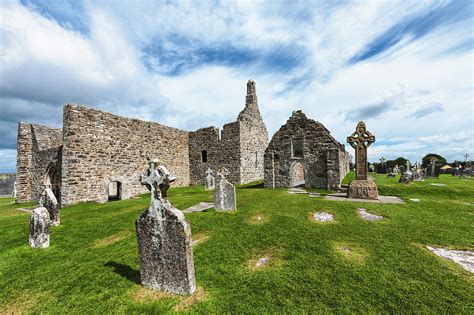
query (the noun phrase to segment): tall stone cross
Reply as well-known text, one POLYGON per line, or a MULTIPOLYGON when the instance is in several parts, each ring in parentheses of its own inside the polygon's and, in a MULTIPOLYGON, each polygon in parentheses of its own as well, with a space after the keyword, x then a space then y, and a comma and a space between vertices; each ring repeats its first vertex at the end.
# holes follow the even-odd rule
POLYGON ((383 165, 385 163, 386 159, 382 157, 380 159, 381 164, 383 165))
POLYGON ((368 172, 367 153, 367 149, 375 140, 375 136, 366 130, 365 122, 361 121, 357 124, 356 130, 351 136, 347 137, 347 141, 355 150, 356 180, 367 180, 368 172))
POLYGON ((167 195, 167 191, 170 187, 170 183, 176 180, 175 176, 170 174, 166 168, 157 161, 149 161, 149 167, 146 171, 145 174, 140 177, 140 183, 147 186, 151 193, 150 211, 153 215, 161 217, 163 216, 163 203, 167 195))

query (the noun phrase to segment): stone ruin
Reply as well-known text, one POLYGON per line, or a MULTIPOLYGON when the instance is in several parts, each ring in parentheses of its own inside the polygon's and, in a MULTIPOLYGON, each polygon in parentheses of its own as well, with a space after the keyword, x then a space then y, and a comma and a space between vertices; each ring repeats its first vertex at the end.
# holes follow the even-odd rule
POLYGON ((46 188, 43 192, 40 198, 39 203, 40 207, 42 207, 46 208, 50 216, 51 224, 51 225, 56 226, 60 225, 60 207, 53 192, 50 188, 46 188))
POLYGON ((375 142, 375 136, 366 130, 365 122, 360 121, 357 126, 355 131, 351 136, 347 137, 347 141, 355 150, 356 167, 355 180, 352 180, 349 184, 347 196, 348 198, 363 199, 371 199, 375 200, 378 199, 378 190, 376 184, 372 179, 368 179, 368 174, 367 149, 371 144, 375 142))
POLYGON ((265 152, 264 183, 265 188, 286 187, 301 187, 339 190, 343 178, 349 171, 349 153, 345 151, 345 147, 332 137, 328 129, 319 122, 308 118, 302 111, 294 111, 285 124, 273 136, 265 152))
POLYGON ((224 125, 222 131, 215 127, 209 127, 190 132, 162 125, 162 124, 123 117, 75 104, 68 104, 63 107, 63 128, 51 128, 34 124, 20 122, 18 126, 17 159, 17 202, 38 201, 44 188, 51 188, 58 202, 62 206, 88 201, 105 202, 116 199, 128 199, 147 191, 136 180, 141 174, 143 165, 152 157, 159 155, 163 163, 174 170, 178 178, 173 185, 182 186, 204 183, 203 173, 210 167, 214 169, 224 165, 230 172, 228 178, 230 182, 241 184, 263 179, 264 175, 264 152, 268 144, 268 132, 259 110, 255 82, 248 80, 245 106, 235 121, 224 125))
POLYGON ((50 241, 50 217, 47 209, 43 207, 38 207, 33 210, 30 217, 30 228, 29 243, 30 247, 35 248, 45 248, 49 247, 50 241))
POLYGON ((227 168, 223 167, 217 172, 217 180, 215 192, 215 197, 214 206, 215 210, 236 210, 236 192, 235 187, 225 178, 229 174, 227 168))
POLYGON ((174 207, 166 198, 166 193, 171 184, 176 178, 162 165, 156 162, 151 162, 145 174, 141 176, 140 183, 148 188, 151 193, 151 200, 149 208, 143 211, 136 221, 136 229, 140 267, 141 284, 147 288, 179 294, 192 294, 196 290, 192 245, 191 229, 182 212, 174 207))
POLYGON ((211 168, 208 168, 207 172, 206 170, 205 183, 205 190, 214 190, 215 188, 215 178, 211 175, 214 173, 211 168))

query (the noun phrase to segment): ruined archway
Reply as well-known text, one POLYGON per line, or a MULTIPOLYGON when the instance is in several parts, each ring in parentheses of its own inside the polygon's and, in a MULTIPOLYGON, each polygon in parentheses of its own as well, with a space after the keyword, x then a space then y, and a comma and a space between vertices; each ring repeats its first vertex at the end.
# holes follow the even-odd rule
POLYGON ((60 174, 55 164, 56 163, 50 163, 50 165, 48 166, 44 175, 43 183, 45 188, 50 188, 52 191, 58 202, 60 201, 60 197, 61 179, 60 174))
POLYGON ((290 169, 291 185, 293 187, 305 186, 305 170, 303 164, 299 162, 294 162, 291 167, 290 169))

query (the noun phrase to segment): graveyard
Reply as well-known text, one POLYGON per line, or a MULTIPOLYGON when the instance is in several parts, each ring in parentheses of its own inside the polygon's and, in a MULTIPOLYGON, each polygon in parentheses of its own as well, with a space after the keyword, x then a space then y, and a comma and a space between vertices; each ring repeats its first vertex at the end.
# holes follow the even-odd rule
MULTIPOLYGON (((158 313, 169 312, 238 313, 330 311, 347 312, 439 312, 468 313, 474 306, 472 273, 452 261, 436 256, 426 246, 449 249, 471 249, 473 245, 474 207, 474 179, 447 175, 408 184, 399 183, 400 174, 392 178, 382 174, 368 173, 374 178, 380 195, 397 196, 404 201, 400 205, 363 202, 342 202, 323 199, 324 195, 334 192, 320 189, 306 189, 315 194, 289 194, 287 188, 263 189, 263 181, 236 186, 237 211, 217 211, 212 208, 203 212, 183 213, 191 228, 196 290, 192 295, 180 295, 152 290, 141 286, 135 221, 150 202, 150 193, 132 199, 103 203, 87 202, 61 208, 61 225, 50 227, 50 246, 43 249, 31 249, 28 243, 30 213, 18 209, 34 209, 38 203, 15 203, 13 198, 0 198, 0 245, 0 297, 1 313, 67 313, 141 312, 158 313), (313 218, 316 212, 330 213, 333 221, 318 221, 313 218), (368 213, 380 219, 372 221, 363 219, 359 213, 368 213)), ((200 202, 214 202, 214 192, 201 185, 182 187, 170 187, 167 196, 174 207, 182 210, 200 202)), ((355 177, 352 171, 344 178, 343 185, 355 177)))

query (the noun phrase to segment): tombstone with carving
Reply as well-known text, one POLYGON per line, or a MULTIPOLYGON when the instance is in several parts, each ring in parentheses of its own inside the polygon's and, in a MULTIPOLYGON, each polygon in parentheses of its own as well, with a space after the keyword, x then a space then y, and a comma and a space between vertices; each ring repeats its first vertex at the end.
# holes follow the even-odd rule
POLYGON ((416 162, 412 171, 413 179, 415 181, 423 181, 425 177, 425 173, 423 169, 421 168, 421 164, 418 162, 416 162))
POLYGON ((152 161, 145 174, 141 176, 140 181, 142 185, 146 185, 151 192, 151 200, 149 208, 143 211, 136 221, 136 229, 140 267, 141 285, 156 290, 180 294, 193 294, 196 288, 195 281, 191 229, 182 212, 174 207, 166 198, 166 192, 176 177, 170 174, 167 169, 156 161, 152 161))
POLYGON ((49 247, 50 239, 50 217, 47 209, 43 207, 38 207, 32 211, 30 218, 30 226, 29 245, 33 248, 45 248, 49 247))
POLYGON ((206 170, 205 185, 205 190, 214 190, 215 188, 215 178, 211 175, 214 173, 210 167, 209 167, 207 171, 206 170))
POLYGON ((236 192, 235 188, 226 178, 229 174, 228 170, 224 166, 217 172, 217 180, 215 192, 215 198, 214 202, 215 206, 215 210, 236 210, 236 192))
POLYGON ((51 188, 46 188, 43 192, 40 197, 39 203, 40 207, 43 207, 47 209, 49 213, 51 222, 51 225, 56 226, 60 225, 60 207, 54 194, 51 188))
POLYGON ((367 154, 367 148, 375 141, 375 137, 367 130, 364 122, 360 121, 357 126, 355 132, 347 138, 347 142, 355 149, 356 171, 356 179, 351 181, 348 188, 348 198, 369 199, 378 199, 378 190, 374 180, 368 179, 367 154))

